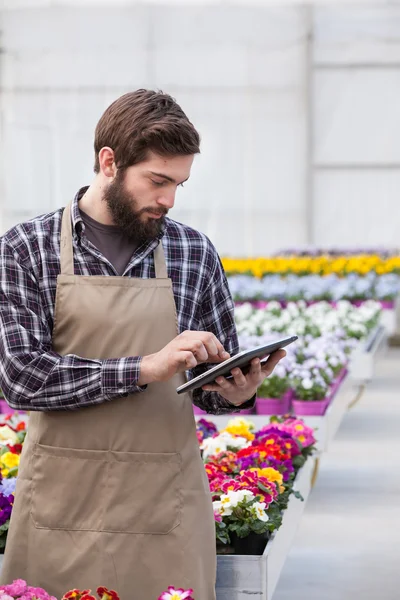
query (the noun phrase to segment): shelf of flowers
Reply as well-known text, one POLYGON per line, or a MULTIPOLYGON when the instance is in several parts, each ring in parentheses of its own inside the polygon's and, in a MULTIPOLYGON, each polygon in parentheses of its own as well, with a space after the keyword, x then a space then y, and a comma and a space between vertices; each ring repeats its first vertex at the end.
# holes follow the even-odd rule
MULTIPOLYGON (((268 420, 269 415, 293 413, 305 419, 307 423, 316 428, 317 443, 319 451, 325 451, 333 438, 349 405, 359 392, 362 380, 366 379, 376 354, 382 343, 384 331, 379 322, 382 310, 378 302, 369 301, 358 307, 346 301, 340 301, 334 309, 326 302, 315 303, 309 306, 305 302, 289 303, 285 308, 273 301, 263 308, 254 308, 249 302, 236 307, 236 322, 241 348, 246 349, 276 339, 277 335, 299 335, 299 340, 287 348, 287 356, 259 389, 254 411, 246 411, 247 414, 254 412, 254 422, 259 427, 268 420)), ((208 415, 220 427, 225 426, 229 417, 208 415)), ((205 414, 195 407, 196 415, 205 414)))
POLYGON ((382 310, 381 320, 388 333, 392 334, 396 329, 396 311, 400 290, 400 256, 389 251, 383 252, 369 253, 365 250, 357 254, 350 252, 340 254, 332 249, 324 253, 317 249, 311 254, 296 252, 292 249, 272 257, 239 259, 225 258, 223 261, 232 295, 237 303, 250 302, 256 307, 261 308, 271 301, 277 301, 283 306, 292 301, 305 300, 308 304, 320 301, 327 301, 334 307, 339 300, 347 300, 357 306, 369 300, 374 300, 380 303, 382 310))
MULTIPOLYGON (((251 422, 238 417, 231 419, 224 430, 219 431, 213 422, 201 418, 196 425, 200 449, 209 481, 214 509, 218 557, 217 600, 227 599, 227 589, 231 593, 230 600, 237 598, 258 586, 264 593, 259 597, 265 600, 271 597, 310 491, 311 479, 315 461, 315 439, 313 430, 299 419, 277 417, 257 431, 251 422), (252 577, 246 565, 249 561, 252 565, 252 577)), ((27 429, 27 421, 24 415, 15 413, 1 417, 0 426, 0 549, 4 551, 13 503, 20 458, 27 429)))
POLYGON ((238 417, 230 420, 225 428, 218 432, 216 426, 209 420, 199 419, 197 426, 198 436, 213 499, 216 527, 218 556, 217 561, 217 600, 241 600, 254 594, 262 600, 269 600, 272 596, 294 537, 310 492, 312 476, 315 465, 315 439, 313 430, 300 419, 274 417, 267 425, 256 431, 251 421, 238 417))

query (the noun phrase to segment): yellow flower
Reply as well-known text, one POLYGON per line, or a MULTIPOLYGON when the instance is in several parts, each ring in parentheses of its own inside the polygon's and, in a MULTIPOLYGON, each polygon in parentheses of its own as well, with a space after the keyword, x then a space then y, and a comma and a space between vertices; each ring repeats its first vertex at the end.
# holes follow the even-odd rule
POLYGON ((0 457, 0 465, 3 477, 7 477, 10 470, 14 468, 19 466, 20 458, 19 454, 10 453, 12 452, 7 452, 0 457))
POLYGON ((283 476, 280 472, 275 469, 271 467, 267 467, 265 468, 251 468, 250 470, 258 473, 258 475, 264 477, 270 481, 278 484, 279 488, 279 492, 282 493, 285 489, 283 485, 283 476))
POLYGON ((342 256, 327 256, 314 257, 310 256, 285 256, 246 258, 240 259, 226 258, 222 260, 225 271, 229 274, 241 274, 250 273, 255 277, 260 278, 267 274, 279 274, 283 277, 291 273, 302 275, 314 273, 324 276, 334 273, 340 276, 345 276, 349 273, 356 273, 364 276, 370 272, 381 274, 400 271, 400 256, 385 258, 376 255, 342 256))
POLYGON ((249 441, 253 441, 255 437, 251 430, 254 430, 254 425, 249 421, 240 417, 229 420, 226 429, 222 430, 227 432, 234 436, 243 437, 249 441))

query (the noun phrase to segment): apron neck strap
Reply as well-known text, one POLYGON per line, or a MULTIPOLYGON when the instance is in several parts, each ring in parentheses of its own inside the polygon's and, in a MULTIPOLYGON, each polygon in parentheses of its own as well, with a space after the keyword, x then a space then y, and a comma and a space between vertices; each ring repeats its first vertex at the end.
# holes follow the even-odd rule
POLYGON ((154 251, 154 258, 155 272, 156 278, 163 279, 167 279, 168 277, 166 262, 162 242, 160 241, 158 245, 154 251))
MULTIPOLYGON (((73 249, 72 238, 71 211, 71 203, 69 203, 64 210, 62 218, 60 252, 61 274, 66 275, 74 275, 73 249)), ((164 279, 168 278, 167 268, 162 243, 161 241, 154 251, 154 261, 156 278, 164 279)))
POLYGON ((60 253, 61 275, 73 275, 74 273, 73 251, 72 236, 71 213, 71 201, 66 207, 63 212, 61 230, 60 249, 60 253))

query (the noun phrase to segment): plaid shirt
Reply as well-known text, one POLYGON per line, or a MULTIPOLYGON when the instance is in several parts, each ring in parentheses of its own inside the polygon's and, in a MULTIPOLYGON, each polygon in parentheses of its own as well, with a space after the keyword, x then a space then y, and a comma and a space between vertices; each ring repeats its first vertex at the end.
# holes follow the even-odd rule
MULTIPOLYGON (((72 409, 97 404, 133 393, 141 393, 146 388, 138 386, 141 357, 128 357, 104 360, 88 359, 73 355, 61 356, 52 350, 52 334, 57 276, 60 272, 60 237, 63 208, 12 228, 0 240, 0 386, 11 407, 22 410, 53 410, 72 409)), ((169 275, 172 280, 180 333, 186 330, 201 330, 213 332, 230 354, 238 353, 238 343, 233 314, 233 304, 223 269, 216 250, 206 236, 182 224, 166 218, 166 225, 161 236, 169 275)), ((72 206, 73 240, 75 271, 77 275, 99 275, 112 276, 117 274, 112 265, 87 239, 78 206, 79 199, 87 188, 83 188, 77 193, 72 206)), ((123 276, 141 278, 155 277, 153 251, 160 240, 156 239, 137 248, 123 276)), ((194 391, 193 400, 196 405, 210 413, 221 414, 238 410, 217 393, 200 390, 194 391)), ((192 378, 207 370, 207 365, 200 365, 191 372, 192 378)))

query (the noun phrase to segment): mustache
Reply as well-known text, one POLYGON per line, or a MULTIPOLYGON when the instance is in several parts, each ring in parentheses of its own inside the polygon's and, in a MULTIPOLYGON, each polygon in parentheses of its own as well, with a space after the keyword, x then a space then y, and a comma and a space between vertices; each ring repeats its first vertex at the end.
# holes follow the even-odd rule
POLYGON ((149 213, 150 213, 162 216, 166 216, 168 213, 169 212, 168 209, 160 209, 156 210, 149 207, 148 208, 144 208, 140 210, 140 214, 148 212, 149 213))

